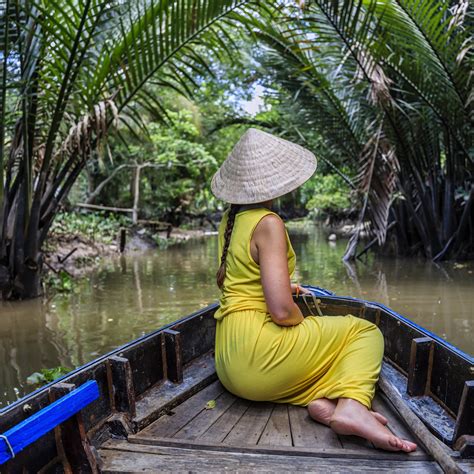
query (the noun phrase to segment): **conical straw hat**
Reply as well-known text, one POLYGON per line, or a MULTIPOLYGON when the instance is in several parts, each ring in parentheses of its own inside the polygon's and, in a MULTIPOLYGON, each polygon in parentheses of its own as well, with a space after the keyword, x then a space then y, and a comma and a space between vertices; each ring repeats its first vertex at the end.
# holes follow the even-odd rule
POLYGON ((216 197, 230 203, 237 204, 247 204, 263 202, 283 195, 294 190, 309 179, 315 173, 317 162, 313 153, 299 145, 254 128, 249 128, 240 139, 224 162, 214 175, 211 182, 211 190, 216 197))

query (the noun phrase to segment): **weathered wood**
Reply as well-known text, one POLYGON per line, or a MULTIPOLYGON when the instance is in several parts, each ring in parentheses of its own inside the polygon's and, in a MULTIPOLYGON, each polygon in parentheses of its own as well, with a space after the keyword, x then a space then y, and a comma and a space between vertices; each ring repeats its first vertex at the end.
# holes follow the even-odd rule
POLYGON ((201 435, 220 418, 235 401, 236 397, 225 390, 223 393, 216 398, 215 408, 204 409, 195 417, 174 435, 175 438, 186 439, 192 439, 201 438, 201 435))
POLYGON ((291 405, 288 407, 293 443, 294 447, 304 447, 317 449, 326 448, 330 448, 337 449, 342 447, 341 443, 337 435, 332 429, 314 421, 310 418, 306 408, 291 405))
POLYGON ((45 434, 52 431, 56 426, 69 418, 91 402, 99 397, 97 384, 93 381, 91 381, 78 388, 72 393, 68 394, 47 406, 38 412, 30 416, 19 424, 2 433, 2 435, 8 439, 9 447, 4 439, 0 440, 0 464, 4 463, 12 458, 11 450, 16 454, 31 444, 45 434))
POLYGON ((454 418, 439 404, 433 400, 432 396, 424 396, 412 397, 408 395, 406 391, 407 383, 407 378, 397 369, 390 364, 384 362, 382 366, 382 372, 389 382, 398 392, 405 402, 416 414, 424 423, 430 427, 430 431, 434 433, 440 439, 445 443, 450 443, 453 437, 455 422, 454 418))
POLYGON ((457 450, 462 458, 469 459, 474 458, 474 435, 461 435, 457 440, 454 446, 454 449, 457 450))
POLYGON ((149 436, 164 437, 172 437, 203 410, 204 410, 207 402, 216 399, 225 391, 220 382, 216 381, 179 405, 168 414, 164 415, 141 432, 149 436))
MULTIPOLYGON (((185 325, 188 320, 202 317, 206 322, 205 326, 215 324, 213 315, 218 306, 216 302, 183 318, 178 322, 174 322, 149 334, 132 341, 117 349, 96 359, 73 371, 60 381, 67 383, 72 383, 79 386, 90 380, 95 380, 99 387, 100 397, 81 411, 86 431, 94 430, 97 434, 113 411, 111 389, 112 385, 108 382, 108 357, 121 354, 132 360, 124 351, 129 351, 133 352, 151 338, 155 338, 164 329, 169 328, 178 324, 185 325)), ((210 364, 207 368, 202 368, 199 361, 188 374, 184 387, 178 387, 171 383, 169 388, 164 386, 169 382, 165 382, 158 386, 154 386, 162 380, 156 374, 160 367, 156 367, 157 361, 151 358, 149 368, 152 378, 142 377, 151 384, 148 389, 152 393, 150 397, 142 397, 137 404, 137 416, 134 421, 134 430, 143 427, 157 416, 161 410, 179 402, 182 398, 215 380, 216 376, 212 363, 212 357, 203 356, 202 362, 210 364)), ((54 460, 57 456, 54 430, 44 435, 34 443, 16 455, 14 459, 8 462, 8 469, 12 472, 37 472, 54 460)), ((0 432, 4 432, 23 421, 32 414, 36 413, 50 404, 49 400, 48 391, 53 384, 49 384, 42 388, 32 393, 4 408, 0 409, 0 432)), ((142 378, 138 370, 135 376, 142 378)))
POLYGON ((249 407, 242 417, 232 429, 224 440, 224 443, 230 445, 238 444, 249 445, 256 445, 267 423, 273 409, 273 403, 263 402, 251 402, 249 407))
POLYGON ((400 395, 396 389, 392 386, 383 373, 380 373, 379 386, 393 405, 399 414, 404 420, 418 439, 422 442, 428 453, 432 455, 444 471, 454 474, 462 474, 463 471, 453 459, 449 450, 445 445, 434 436, 430 432, 417 416, 413 412, 400 395))
POLYGON ((429 393, 431 381, 431 375, 433 359, 434 342, 432 338, 426 337, 416 338, 412 340, 409 365, 408 370, 408 381, 407 390, 410 395, 415 396, 425 395, 429 393))
POLYGON ((126 412, 133 418, 136 414, 136 408, 135 391, 133 383, 132 371, 129 360, 123 357, 115 356, 111 356, 108 360, 110 368, 112 381, 115 409, 121 412, 126 412))
MULTIPOLYGON (((237 452, 248 453, 257 455, 264 454, 285 455, 299 457, 299 456, 338 457, 355 459, 388 460, 432 460, 432 458, 421 450, 412 453, 392 452, 373 449, 370 457, 359 449, 330 448, 322 447, 298 447, 280 446, 237 444, 228 445, 224 443, 205 442, 201 438, 194 440, 186 440, 175 438, 160 438, 145 436, 139 434, 130 436, 128 440, 130 444, 149 445, 160 448, 165 447, 169 447, 226 452, 237 452)), ((102 445, 103 449, 108 447, 112 441, 107 441, 102 445)))
POLYGON ((83 203, 76 203, 75 206, 81 208, 86 209, 103 211, 118 212, 133 213, 133 209, 131 208, 122 208, 107 206, 98 205, 83 203))
POLYGON ((164 383, 151 388, 144 397, 137 400, 136 407, 136 416, 133 420, 134 430, 137 431, 146 427, 156 420, 162 415, 168 412, 183 401, 199 391, 213 382, 217 379, 214 366, 213 355, 209 353, 203 356, 186 366, 183 373, 183 382, 179 385, 166 380, 164 383))
POLYGON ((199 439, 200 441, 212 443, 221 443, 229 433, 233 427, 238 421, 249 407, 250 401, 238 398, 234 402, 217 421, 208 428, 199 439))
POLYGON ((133 384, 136 397, 142 394, 156 383, 164 380, 164 365, 162 355, 162 335, 158 333, 151 336, 145 340, 139 345, 128 348, 117 354, 129 360, 132 372, 133 384))
POLYGON ((292 438, 288 410, 288 405, 284 404, 276 404, 274 408, 258 442, 259 445, 282 446, 292 446, 292 438))
POLYGON ((169 329, 165 329, 163 333, 165 341, 167 376, 169 380, 175 383, 182 383, 183 379, 182 345, 180 332, 169 329))
POLYGON ((114 442, 109 444, 100 451, 101 457, 104 461, 103 472, 136 472, 169 470, 172 465, 172 471, 181 472, 257 472, 261 471, 270 472, 314 472, 318 473, 337 472, 358 473, 363 472, 426 473, 440 473, 435 463, 427 461, 417 461, 390 459, 380 459, 375 462, 371 459, 350 458, 338 456, 319 456, 315 455, 299 456, 289 456, 282 452, 281 454, 271 453, 239 452, 188 449, 114 442))
POLYGON ((97 383, 100 396, 94 401, 84 408, 81 412, 82 417, 86 431, 88 431, 107 419, 107 417, 111 415, 112 411, 111 401, 112 395, 109 391, 109 384, 107 370, 108 363, 102 359, 99 363, 92 365, 89 370, 80 370, 61 380, 61 382, 67 383, 71 383, 79 387, 88 382, 93 380, 97 383))
POLYGON ((190 362, 205 353, 214 349, 215 337, 215 320, 204 315, 200 315, 195 318, 176 323, 171 329, 180 332, 183 358, 181 363, 186 364, 190 362))
MULTIPOLYGON (((99 473, 98 464, 93 452, 85 431, 81 413, 79 412, 74 415, 55 428, 55 434, 58 454, 62 457, 64 472, 67 474, 80 473, 99 473)), ((74 384, 58 383, 49 389, 50 399, 52 403, 77 389, 74 384)))
POLYGON ((453 438, 455 442, 461 435, 474 435, 474 380, 465 382, 462 395, 453 438))
POLYGON ((433 365, 431 377, 431 396, 435 396, 437 400, 441 402, 456 417, 459 412, 460 404, 465 382, 473 379, 473 375, 471 371, 473 366, 472 358, 468 359, 450 348, 436 342, 434 349, 433 358, 433 365))
POLYGON ((125 249, 126 245, 126 242, 127 232, 125 228, 120 228, 119 233, 119 249, 120 253, 123 253, 125 249))

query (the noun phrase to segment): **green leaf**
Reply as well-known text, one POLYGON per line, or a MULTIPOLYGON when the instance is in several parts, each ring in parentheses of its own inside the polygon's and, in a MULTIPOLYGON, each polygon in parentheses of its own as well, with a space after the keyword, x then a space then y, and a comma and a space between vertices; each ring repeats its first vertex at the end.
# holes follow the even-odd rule
POLYGON ((209 400, 206 404, 205 409, 208 410, 214 409, 216 406, 216 401, 214 400, 209 400))
POLYGON ((26 382, 29 385, 34 385, 46 383, 46 379, 44 375, 43 374, 38 372, 34 372, 34 373, 27 377, 26 382))

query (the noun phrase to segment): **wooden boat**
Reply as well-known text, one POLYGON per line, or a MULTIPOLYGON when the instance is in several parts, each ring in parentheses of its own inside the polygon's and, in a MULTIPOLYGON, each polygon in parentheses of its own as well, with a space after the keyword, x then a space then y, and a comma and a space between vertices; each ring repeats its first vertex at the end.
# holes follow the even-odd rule
POLYGON ((381 304, 336 295, 317 287, 311 287, 314 297, 301 295, 295 300, 305 315, 337 315, 352 314, 378 324, 385 337, 385 360, 373 407, 388 417, 390 429, 396 434, 417 442, 420 449, 410 454, 383 452, 358 437, 338 436, 328 428, 312 421, 303 407, 249 401, 238 398, 227 392, 217 379, 213 361, 216 303, 130 343, 76 370, 0 411, 0 472, 69 472, 246 471, 360 472, 373 470, 389 472, 472 472, 474 465, 474 369, 473 358, 381 304))

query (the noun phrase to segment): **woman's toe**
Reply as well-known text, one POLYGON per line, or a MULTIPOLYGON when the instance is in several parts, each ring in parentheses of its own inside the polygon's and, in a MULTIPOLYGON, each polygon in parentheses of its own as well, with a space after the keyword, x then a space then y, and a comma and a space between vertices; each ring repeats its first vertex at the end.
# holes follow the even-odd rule
POLYGON ((415 443, 408 441, 404 440, 404 444, 406 448, 405 451, 407 452, 411 452, 416 450, 417 449, 417 445, 415 443))
POLYGON ((394 436, 390 436, 388 441, 389 441, 390 446, 391 446, 394 448, 401 449, 403 448, 403 444, 402 440, 394 436))

